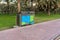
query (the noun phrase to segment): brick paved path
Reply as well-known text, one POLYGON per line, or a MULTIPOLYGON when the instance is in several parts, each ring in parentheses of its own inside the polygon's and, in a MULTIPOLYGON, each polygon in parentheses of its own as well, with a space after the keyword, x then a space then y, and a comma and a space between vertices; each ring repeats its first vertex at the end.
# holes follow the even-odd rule
POLYGON ((60 19, 57 19, 57 20, 45 22, 36 24, 35 25, 27 26, 23 28, 21 28, 21 27, 7 30, 3 31, 0 31, 0 40, 51 40, 55 37, 60 34, 60 19))

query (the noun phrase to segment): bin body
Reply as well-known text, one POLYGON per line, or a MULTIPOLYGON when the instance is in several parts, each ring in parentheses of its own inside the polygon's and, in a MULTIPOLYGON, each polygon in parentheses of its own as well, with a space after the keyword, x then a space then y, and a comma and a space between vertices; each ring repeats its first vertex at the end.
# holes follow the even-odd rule
POLYGON ((20 22, 22 26, 25 25, 35 24, 34 23, 34 12, 32 11, 22 11, 20 17, 20 22))

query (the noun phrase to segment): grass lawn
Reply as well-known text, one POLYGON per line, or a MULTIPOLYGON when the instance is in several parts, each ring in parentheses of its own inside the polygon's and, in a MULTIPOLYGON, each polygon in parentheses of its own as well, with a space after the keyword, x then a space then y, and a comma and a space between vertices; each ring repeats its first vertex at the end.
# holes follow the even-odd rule
POLYGON ((60 14, 52 14, 52 12, 50 16, 49 16, 46 14, 41 13, 40 15, 38 14, 36 14, 35 21, 35 23, 39 23, 52 20, 59 19, 60 19, 60 14), (36 22, 36 20, 37 20, 37 21, 36 22))
POLYGON ((12 25, 13 27, 16 23, 16 16, 14 15, 0 15, 0 30, 4 30, 7 29, 12 28, 12 25))
MULTIPOLYGON (((16 25, 16 15, 0 15, 0 30, 3 30, 11 28, 15 25, 16 25)), ((58 14, 53 15, 53 14, 49 16, 45 14, 36 14, 35 19, 35 23, 45 22, 46 21, 58 19, 60 18, 60 15, 58 14), (36 20, 37 20, 37 21, 36 22, 36 20)))

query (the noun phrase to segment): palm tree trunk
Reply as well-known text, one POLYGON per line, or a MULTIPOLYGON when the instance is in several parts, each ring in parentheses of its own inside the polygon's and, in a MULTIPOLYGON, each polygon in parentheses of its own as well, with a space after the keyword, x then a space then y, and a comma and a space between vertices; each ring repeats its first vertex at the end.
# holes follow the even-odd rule
POLYGON ((18 8, 17 19, 17 26, 21 26, 21 22, 20 19, 21 21, 20 16, 21 18, 20 14, 21 10, 20 12, 20 0, 17 0, 18 4, 18 8))
POLYGON ((20 11, 20 0, 18 0, 18 14, 20 11))

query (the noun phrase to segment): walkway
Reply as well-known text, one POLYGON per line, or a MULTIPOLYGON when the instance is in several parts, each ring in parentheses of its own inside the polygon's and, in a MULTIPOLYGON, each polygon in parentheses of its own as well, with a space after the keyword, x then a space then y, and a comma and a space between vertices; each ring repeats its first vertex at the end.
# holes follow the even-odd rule
POLYGON ((56 36, 60 34, 60 19, 58 19, 56 20, 50 21, 36 24, 35 25, 27 26, 23 28, 24 27, 20 28, 22 27, 11 29, 9 29, 4 31, 0 31, 0 40, 51 40, 56 37, 56 36))

